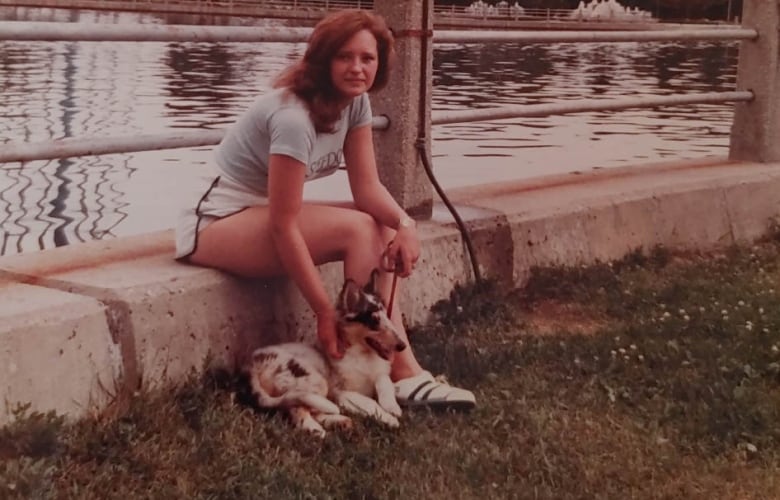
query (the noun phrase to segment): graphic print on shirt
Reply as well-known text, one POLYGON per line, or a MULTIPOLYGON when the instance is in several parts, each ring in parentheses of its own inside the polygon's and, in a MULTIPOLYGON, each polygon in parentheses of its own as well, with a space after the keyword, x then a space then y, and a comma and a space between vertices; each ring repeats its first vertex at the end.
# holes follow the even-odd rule
POLYGON ((312 179, 324 176, 334 172, 344 161, 343 149, 329 152, 321 156, 309 164, 308 168, 307 179, 312 179))

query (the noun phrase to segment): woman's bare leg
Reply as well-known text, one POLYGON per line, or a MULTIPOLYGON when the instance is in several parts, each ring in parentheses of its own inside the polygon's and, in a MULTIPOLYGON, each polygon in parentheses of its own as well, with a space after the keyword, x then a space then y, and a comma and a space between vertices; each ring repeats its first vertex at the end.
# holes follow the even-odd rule
MULTIPOLYGON (((372 269, 379 268, 382 253, 395 232, 380 226, 371 216, 354 208, 350 203, 304 203, 299 216, 299 227, 314 262, 318 264, 339 260, 344 261, 344 276, 360 283, 367 283, 372 269)), ((191 263, 216 268, 244 277, 271 277, 283 274, 283 266, 274 246, 270 231, 268 206, 254 206, 212 223, 199 233, 196 251, 188 258, 191 263)), ((410 347, 395 356, 393 362, 392 378, 396 380, 419 374, 422 370, 410 347)), ((392 282, 392 274, 381 271, 379 281, 380 292, 388 301, 392 282)), ((405 343, 409 344, 400 312, 394 303, 392 319, 405 343)))

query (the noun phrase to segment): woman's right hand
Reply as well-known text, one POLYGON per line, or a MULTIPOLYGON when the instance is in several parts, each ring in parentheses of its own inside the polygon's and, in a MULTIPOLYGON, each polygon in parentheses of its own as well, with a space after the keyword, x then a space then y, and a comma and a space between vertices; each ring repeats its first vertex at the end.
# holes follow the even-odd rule
POLYGON ((317 313, 317 335, 322 347, 329 358, 334 359, 341 359, 343 356, 342 347, 339 342, 336 324, 336 316, 335 311, 330 310, 317 313))

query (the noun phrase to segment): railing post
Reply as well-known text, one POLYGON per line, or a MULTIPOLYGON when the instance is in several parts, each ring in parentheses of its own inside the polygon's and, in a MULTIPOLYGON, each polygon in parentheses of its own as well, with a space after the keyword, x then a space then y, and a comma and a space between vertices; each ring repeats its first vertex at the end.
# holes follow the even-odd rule
POLYGON ((387 115, 390 120, 390 129, 375 132, 379 175, 385 185, 402 207, 415 218, 430 218, 432 211, 432 188, 427 177, 416 146, 419 132, 425 139, 426 156, 430 157, 431 139, 431 124, 432 56, 433 0, 410 0, 402 2, 395 0, 374 0, 374 11, 384 17, 395 35, 397 58, 388 86, 371 98, 374 115, 387 115), (428 9, 427 25, 423 26, 425 16, 424 9, 428 9))
POLYGON ((780 161, 780 0, 745 0, 743 8, 743 27, 756 29, 759 34, 758 39, 742 41, 740 45, 737 84, 738 90, 751 90, 755 95, 754 101, 736 104, 730 143, 730 158, 736 160, 766 162, 780 161))

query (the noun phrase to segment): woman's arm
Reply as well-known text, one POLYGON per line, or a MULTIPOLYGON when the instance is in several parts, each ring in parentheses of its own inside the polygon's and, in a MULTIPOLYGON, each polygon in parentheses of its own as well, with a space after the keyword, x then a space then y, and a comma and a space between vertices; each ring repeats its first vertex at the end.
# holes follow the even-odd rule
POLYGON ((344 147, 344 153, 351 191, 357 208, 370 214, 385 226, 398 230, 399 222, 407 215, 404 211, 392 197, 380 180, 377 172, 371 124, 349 130, 346 137, 344 147))
POLYGON ((268 186, 271 234, 278 255, 286 272, 294 281, 317 316, 318 324, 318 336, 331 357, 339 357, 335 328, 336 315, 335 310, 312 258, 297 222, 302 205, 305 164, 286 155, 272 154, 269 159, 269 181, 268 186))
POLYGON ((345 140, 344 153, 351 191, 357 208, 371 215, 382 224, 396 230, 396 235, 388 250, 388 255, 392 262, 399 262, 403 265, 399 273, 403 277, 410 275, 413 266, 419 258, 419 244, 415 224, 393 198, 379 179, 376 165, 371 124, 349 130, 345 140))

